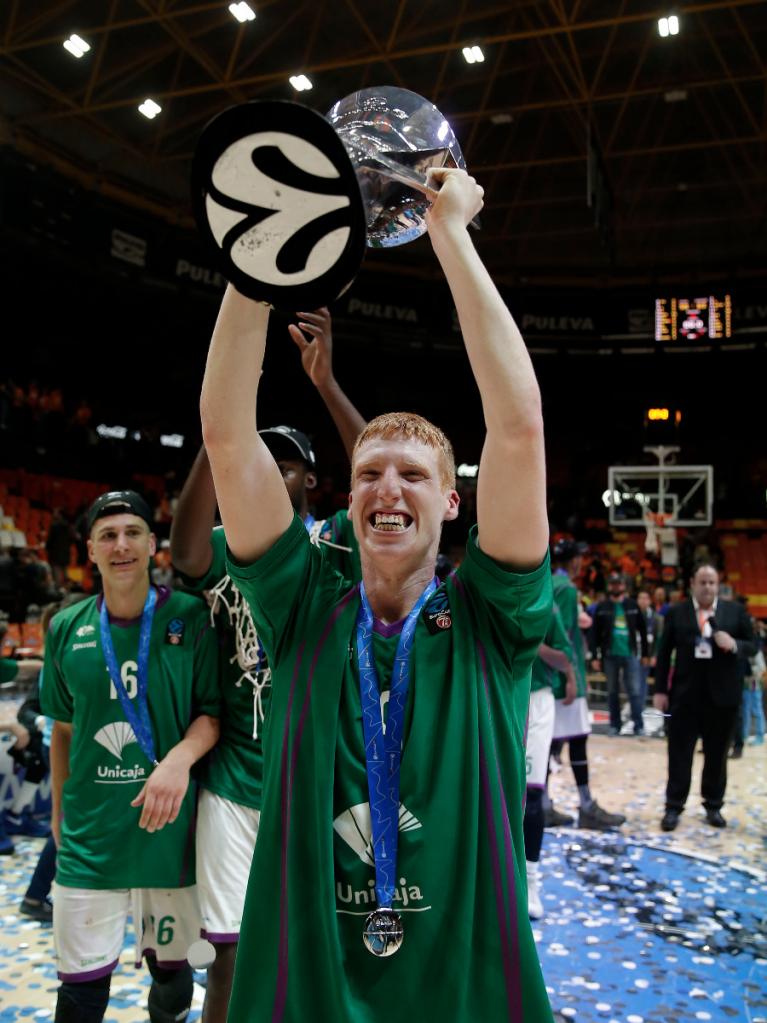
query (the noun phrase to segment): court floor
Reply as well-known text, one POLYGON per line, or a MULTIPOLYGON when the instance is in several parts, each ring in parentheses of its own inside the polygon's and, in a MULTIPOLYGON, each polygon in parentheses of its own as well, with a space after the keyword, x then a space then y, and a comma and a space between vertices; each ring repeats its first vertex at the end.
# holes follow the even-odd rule
MULTIPOLYGON (((730 826, 721 832, 706 825, 697 795, 692 796, 677 832, 667 836, 659 830, 665 774, 665 742, 660 739, 593 735, 589 741, 593 793, 606 808, 626 812, 629 821, 617 832, 604 834, 565 828, 547 832, 542 858, 544 918, 533 926, 553 1007, 561 1019, 585 1023, 767 1023, 767 747, 747 747, 743 760, 732 761, 725 814, 730 826)), ((52 1018, 57 984, 49 929, 19 915, 18 908, 42 840, 19 840, 16 856, 0 858, 0 1022, 52 1018)), ((128 944, 114 976, 107 1023, 138 1023, 146 1020, 147 973, 132 966, 132 948, 128 944)), ((552 794, 557 807, 575 812, 578 801, 564 750, 564 767, 552 777, 552 794)), ((197 984, 191 1021, 198 1019, 204 989, 197 984)), ((692 793, 698 792, 701 757, 697 757, 692 793)))

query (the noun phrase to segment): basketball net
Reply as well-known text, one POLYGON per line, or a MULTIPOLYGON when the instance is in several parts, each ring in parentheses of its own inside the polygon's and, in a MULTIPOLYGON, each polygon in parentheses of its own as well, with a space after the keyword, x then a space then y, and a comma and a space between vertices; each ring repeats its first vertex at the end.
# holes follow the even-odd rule
POLYGON ((644 512, 644 520, 646 529, 645 552, 652 554, 659 554, 660 539, 659 531, 664 528, 666 522, 670 516, 662 512, 654 512, 646 508, 644 512))

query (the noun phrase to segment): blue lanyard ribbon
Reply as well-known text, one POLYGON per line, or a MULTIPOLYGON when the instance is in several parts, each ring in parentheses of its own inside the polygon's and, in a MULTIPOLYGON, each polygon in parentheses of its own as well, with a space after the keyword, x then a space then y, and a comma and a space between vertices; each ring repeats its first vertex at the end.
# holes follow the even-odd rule
POLYGON ((111 635, 107 605, 103 596, 100 614, 100 629, 102 649, 111 680, 119 698, 126 719, 132 728, 141 749, 152 765, 157 767, 157 761, 146 697, 148 681, 148 669, 152 623, 158 595, 151 585, 142 612, 137 663, 137 693, 135 703, 130 699, 123 683, 111 635))
POLYGON ((386 728, 383 726, 378 675, 375 665, 373 646, 374 618, 363 583, 359 584, 361 603, 356 626, 356 638, 367 774, 376 880, 375 889, 379 908, 391 907, 396 889, 400 774, 405 711, 410 680, 410 655, 417 619, 426 601, 436 589, 437 581, 433 579, 427 586, 405 620, 398 643, 393 667, 386 728))

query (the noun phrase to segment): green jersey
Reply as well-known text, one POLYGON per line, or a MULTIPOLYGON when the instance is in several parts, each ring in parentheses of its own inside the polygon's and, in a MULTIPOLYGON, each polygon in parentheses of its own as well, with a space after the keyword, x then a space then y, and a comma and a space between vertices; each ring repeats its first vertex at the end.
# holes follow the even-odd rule
MULTIPOLYGON (((219 640, 221 691, 221 735, 218 743, 206 759, 201 776, 201 785, 214 793, 244 806, 261 809, 263 777, 262 733, 265 727, 271 690, 269 669, 246 605, 227 573, 225 532, 220 525, 211 532, 212 561, 207 573, 198 579, 182 577, 186 586, 194 592, 213 591, 215 598, 213 619, 219 640)), ((327 560, 346 578, 356 582, 361 578, 358 548, 351 524, 345 511, 340 511, 330 518, 313 524, 310 533, 319 544, 327 560)))
MULTIPOLYGON (((532 669, 531 692, 551 686, 555 699, 562 699, 565 695, 565 675, 548 665, 539 655, 534 660, 532 669)), ((572 663, 574 659, 572 645, 563 624, 560 612, 555 602, 552 608, 552 614, 547 632, 543 641, 546 645, 564 653, 572 663)))
MULTIPOLYGON (((572 660, 575 670, 578 697, 585 697, 587 693, 586 666, 586 659, 584 642, 578 622, 579 610, 579 602, 577 589, 564 570, 557 570, 553 575, 553 589, 554 599, 559 609, 564 627, 570 642, 573 654, 572 660)), ((566 678, 562 676, 563 686, 566 678)))
MULTIPOLYGON (((126 717, 105 663, 100 634, 101 597, 93 597, 56 614, 47 637, 41 702, 43 713, 58 721, 73 723, 69 776, 64 785, 62 839, 57 858, 57 882, 64 886, 97 889, 184 887, 195 883, 194 832, 196 786, 191 782, 176 821, 153 834, 137 826, 142 810, 131 806, 152 770, 126 717)), ((206 608, 194 597, 160 588, 152 625, 148 669, 147 704, 158 761, 182 740, 192 721, 202 713, 218 717, 219 703, 215 636, 208 624, 206 608)), ((111 619, 111 635, 124 686, 131 700, 136 698, 140 620, 111 619)))
MULTIPOLYGON (((243 1023, 269 1019, 276 1023, 379 1023, 392 1008, 402 1018, 545 1023, 552 1020, 527 913, 522 808, 526 780, 524 740, 532 661, 550 619, 551 589, 548 561, 526 575, 508 572, 480 551, 473 531, 464 562, 427 600, 414 631, 401 773, 397 886, 393 905, 404 919, 405 941, 398 954, 380 961, 362 945, 362 925, 375 903, 370 816, 355 643, 359 593, 330 568, 297 519, 265 555, 249 567, 229 563, 229 572, 247 599, 272 666, 272 701, 266 742, 264 802, 243 921, 229 1017, 243 1023)), ((374 649, 382 690, 389 680, 398 628, 376 623, 374 649)))
POLYGON ((325 558, 343 577, 356 583, 362 579, 359 548, 347 510, 343 509, 319 523, 318 539, 325 558))
POLYGON ((19 662, 11 658, 0 658, 0 683, 8 683, 15 680, 19 671, 19 662))
POLYGON ((610 647, 610 655, 618 657, 629 657, 633 655, 630 648, 628 627, 624 608, 620 602, 615 602, 615 616, 612 633, 610 647))

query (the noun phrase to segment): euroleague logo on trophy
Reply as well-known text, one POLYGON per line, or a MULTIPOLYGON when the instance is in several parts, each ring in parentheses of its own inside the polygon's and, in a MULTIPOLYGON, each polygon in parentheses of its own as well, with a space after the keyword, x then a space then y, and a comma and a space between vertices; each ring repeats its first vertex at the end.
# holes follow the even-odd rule
POLYGON ((193 197, 196 219, 208 244, 215 249, 223 273, 242 293, 284 309, 314 308, 342 292, 353 280, 365 249, 365 219, 358 183, 340 139, 321 115, 297 104, 276 101, 248 103, 225 111, 207 126, 199 144, 193 166, 193 197))
POLYGON ((192 169, 193 207, 198 226, 223 275, 243 294, 286 311, 315 308, 333 301, 350 286, 361 264, 365 247, 395 247, 419 237, 426 229, 425 216, 437 192, 427 179, 431 168, 466 167, 457 141, 447 121, 432 103, 409 91, 390 86, 357 91, 334 105, 325 118, 309 108, 287 101, 253 101, 224 111, 207 125, 197 146, 192 169))

